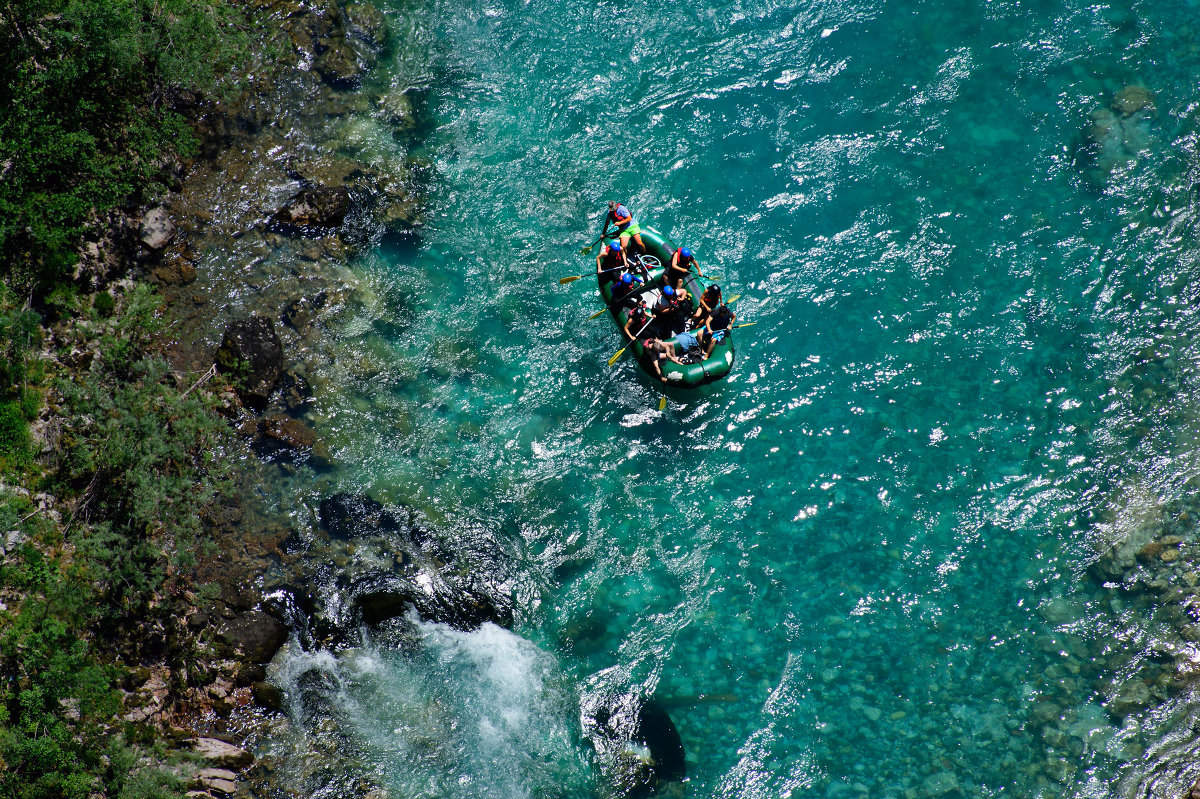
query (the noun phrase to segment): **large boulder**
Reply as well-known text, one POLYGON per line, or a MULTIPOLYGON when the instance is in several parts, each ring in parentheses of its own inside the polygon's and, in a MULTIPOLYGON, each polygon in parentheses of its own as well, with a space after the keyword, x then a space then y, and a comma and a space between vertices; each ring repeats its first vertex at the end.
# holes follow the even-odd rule
POLYGON ((225 330, 221 344, 216 353, 215 360, 219 370, 231 377, 243 402, 249 406, 258 409, 264 408, 282 372, 283 358, 282 345, 271 320, 261 316, 252 316, 246 319, 234 321, 225 330))
POLYGON ((345 187, 333 187, 313 185, 304 187, 294 195, 270 218, 271 225, 276 229, 286 232, 322 232, 341 227, 350 208, 350 191, 345 187))
POLYGON ((652 699, 643 699, 630 694, 602 700, 600 705, 585 713, 585 725, 606 766, 605 770, 616 794, 627 799, 640 799, 677 789, 686 777, 686 763, 681 739, 675 726, 664 708, 652 699))
POLYGON ((422 620, 443 623, 463 631, 475 630, 487 622, 507 629, 513 626, 514 614, 511 600, 465 578, 449 581, 427 569, 420 569, 414 576, 378 575, 360 580, 353 588, 354 601, 363 622, 374 625, 414 610, 422 620))
POLYGON ((147 212, 142 218, 140 228, 140 239, 143 245, 153 251, 159 251, 165 248, 174 236, 175 226, 166 210, 161 207, 157 207, 147 212))
POLYGON ((261 610, 251 610, 228 621, 221 630, 221 637, 246 660, 255 663, 265 663, 271 660, 286 641, 289 633, 287 627, 273 616, 261 610))

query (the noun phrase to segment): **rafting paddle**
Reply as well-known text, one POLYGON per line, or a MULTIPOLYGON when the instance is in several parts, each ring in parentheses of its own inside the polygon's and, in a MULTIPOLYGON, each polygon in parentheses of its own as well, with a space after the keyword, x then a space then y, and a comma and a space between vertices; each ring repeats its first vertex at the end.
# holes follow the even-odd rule
POLYGON ((580 253, 581 255, 585 255, 589 254, 596 244, 597 244, 605 238, 609 224, 607 217, 603 232, 598 238, 585 248, 581 248, 580 253))
MULTIPOLYGON (((575 276, 571 276, 558 279, 559 284, 565 284, 576 281, 586 276, 587 275, 579 275, 575 276)), ((613 271, 625 270, 627 266, 621 266, 599 271, 600 272, 592 273, 598 275, 613 271)))
MULTIPOLYGON (((626 346, 622 348, 613 356, 608 360, 607 364, 611 367, 623 354, 628 349, 629 345, 628 343, 626 346)), ((636 340, 639 335, 652 323, 653 319, 649 319, 643 327, 633 336, 633 340, 636 340)))

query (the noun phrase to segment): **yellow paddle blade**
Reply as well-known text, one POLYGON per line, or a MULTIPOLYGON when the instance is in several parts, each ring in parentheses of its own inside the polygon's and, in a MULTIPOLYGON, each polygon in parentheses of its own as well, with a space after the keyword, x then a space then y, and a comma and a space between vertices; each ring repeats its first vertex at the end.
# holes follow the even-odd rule
POLYGON ((590 253, 593 248, 592 246, 588 246, 583 248, 579 251, 581 255, 586 255, 590 253))
MULTIPOLYGON (((741 295, 739 294, 734 296, 725 302, 727 306, 732 304, 739 299, 741 295)), ((559 281, 562 282, 564 281, 559 281)))
POLYGON ((598 317, 604 313, 609 309, 603 308, 587 318, 589 321, 598 317))
POLYGON ((666 407, 667 399, 665 395, 660 397, 659 405, 658 407, 659 411, 663 411, 666 407))
POLYGON ((607 365, 611 367, 623 354, 628 348, 628 346, 624 347, 615 354, 608 360, 607 365))
POLYGON ((559 284, 565 284, 576 281, 582 278, 584 276, 571 276, 558 279, 559 284))

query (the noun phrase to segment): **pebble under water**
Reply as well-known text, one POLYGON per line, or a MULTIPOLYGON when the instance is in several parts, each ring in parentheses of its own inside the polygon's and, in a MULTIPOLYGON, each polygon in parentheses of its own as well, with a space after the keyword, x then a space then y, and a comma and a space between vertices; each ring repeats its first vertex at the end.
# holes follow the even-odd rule
MULTIPOLYGON (((429 622, 338 656, 290 647, 273 668, 310 733, 266 741, 296 785, 311 785, 313 769, 342 769, 329 791, 352 790, 360 773, 391 796, 576 796, 603 789, 585 724, 589 709, 616 695, 652 696, 675 720, 687 757, 686 794, 700 797, 1179 796, 1197 775, 1188 663, 1200 662, 1177 591, 1195 585, 1197 451, 1197 133, 1200 9, 1195 2, 767 2, 386 2, 401 48, 371 79, 418 96, 432 123, 411 154, 433 164, 429 219, 419 241, 385 238, 352 265, 359 285, 338 319, 312 420, 339 467, 291 481, 283 503, 305 527, 323 496, 348 490, 417 509, 434 529, 464 538, 496 538, 512 556, 518 626, 461 633, 429 622), (628 360, 604 366, 622 342, 608 317, 585 321, 598 305, 593 281, 556 282, 594 267, 578 250, 596 236, 607 199, 627 200, 642 220, 689 247, 738 302, 737 362, 729 379, 693 392, 659 388, 628 360), (1113 548, 1162 566, 1143 583, 1101 570, 1113 548)), ((359 156, 405 149, 366 114, 344 123, 344 149, 359 156)))

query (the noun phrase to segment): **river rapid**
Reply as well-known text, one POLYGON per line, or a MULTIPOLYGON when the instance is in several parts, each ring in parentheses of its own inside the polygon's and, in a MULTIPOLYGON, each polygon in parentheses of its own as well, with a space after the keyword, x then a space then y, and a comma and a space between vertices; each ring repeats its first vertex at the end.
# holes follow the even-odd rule
POLYGON ((321 499, 345 491, 412 508, 444 535, 492 541, 506 553, 518 624, 463 632, 430 622, 377 634, 343 654, 289 644, 271 673, 291 694, 291 727, 261 742, 283 784, 334 797, 367 783, 387 797, 577 796, 606 790, 589 720, 612 696, 652 696, 673 718, 687 755, 689 797, 1178 796, 1194 781, 1191 604, 1198 437, 1197 129, 1200 9, 1195 2, 759 2, 384 2, 398 47, 368 78, 377 89, 414 97, 425 121, 419 136, 400 140, 368 112, 338 122, 339 146, 359 159, 418 157, 431 173, 426 224, 417 237, 380 236, 347 266, 357 288, 328 325, 317 400, 308 414, 335 467, 290 469, 272 500, 302 529, 313 528, 321 499), (593 281, 557 282, 594 267, 578 250, 597 235, 606 200, 626 200, 641 219, 692 250, 753 327, 735 333, 738 358, 730 378, 696 391, 662 390, 628 361, 604 365, 623 342, 599 308, 593 281), (318 704, 302 676, 324 674, 318 704))

